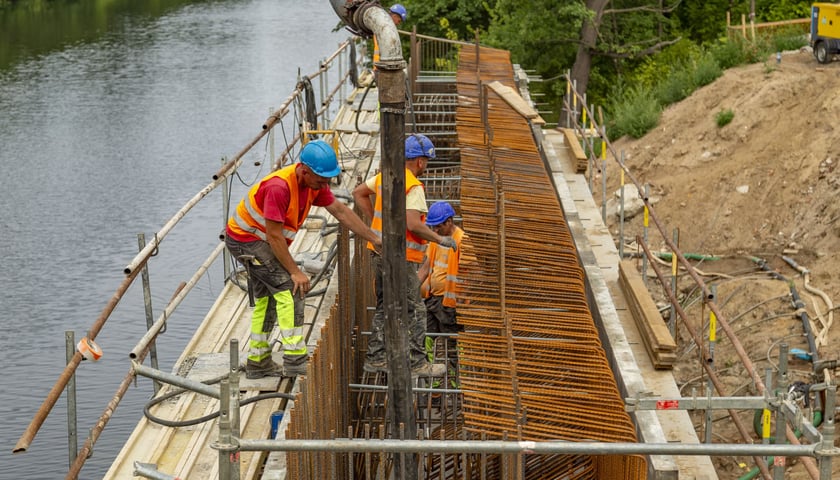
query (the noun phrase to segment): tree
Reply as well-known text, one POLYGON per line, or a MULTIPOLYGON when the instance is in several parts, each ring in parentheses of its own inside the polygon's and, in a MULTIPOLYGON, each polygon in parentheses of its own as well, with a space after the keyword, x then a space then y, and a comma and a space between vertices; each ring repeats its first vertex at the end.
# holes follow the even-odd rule
MULTIPOLYGON (((416 25, 418 32, 426 35, 455 40, 473 41, 475 36, 476 32, 486 32, 490 24, 491 17, 490 13, 496 2, 495 0, 397 0, 405 6, 408 12, 406 24, 400 28, 409 29, 416 25)), ((382 4, 387 6, 391 4, 382 4)))
MULTIPOLYGON (((634 1, 586 0, 586 7, 589 13, 581 28, 580 41, 575 61, 571 73, 571 78, 576 84, 579 92, 583 93, 587 91, 593 56, 602 56, 615 59, 638 59, 654 53, 669 45, 676 43, 680 38, 672 33, 674 27, 669 17, 680 1, 670 6, 660 0, 656 3, 650 3, 634 1)), ((614 65, 619 69, 622 63, 615 61, 614 65)))

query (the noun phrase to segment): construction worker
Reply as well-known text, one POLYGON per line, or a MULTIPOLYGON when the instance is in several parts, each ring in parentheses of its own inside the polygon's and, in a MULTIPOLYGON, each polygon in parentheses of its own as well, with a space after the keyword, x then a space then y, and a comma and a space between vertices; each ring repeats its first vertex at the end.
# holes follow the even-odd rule
POLYGON ((310 288, 310 279, 297 265, 289 250, 298 230, 305 220, 312 206, 322 206, 341 223, 358 235, 369 241, 374 248, 381 247, 381 239, 353 211, 336 199, 329 187, 330 179, 341 173, 333 147, 321 140, 312 140, 304 146, 300 154, 300 162, 272 172, 251 188, 228 221, 226 228, 225 243, 231 254, 247 267, 249 274, 249 287, 253 289, 255 304, 252 316, 248 358, 245 369, 247 378, 254 379, 270 376, 293 376, 305 373, 308 356, 305 340, 303 336, 304 297, 310 288), (275 324, 279 324, 280 340, 283 350, 283 366, 272 361, 269 337, 275 324))
POLYGON ((455 212, 453 208, 448 202, 440 201, 431 205, 426 220, 426 225, 442 236, 451 237, 456 241, 457 250, 441 247, 435 244, 430 245, 427 251, 425 259, 418 273, 418 277, 422 283, 421 290, 427 312, 427 331, 437 333, 456 333, 462 329, 456 322, 456 299, 459 292, 458 272, 462 241, 465 237, 465 232, 454 223, 455 212))
MULTIPOLYGON (((427 210, 424 187, 417 177, 423 173, 429 160, 435 158, 434 145, 425 135, 415 134, 406 137, 405 144, 406 244, 407 302, 408 318, 402 323, 407 326, 409 339, 409 359, 412 376, 442 376, 446 370, 444 364, 430 364, 425 353, 426 319, 425 307, 420 296, 420 285, 417 273, 424 258, 427 242, 434 242, 446 247, 457 248, 457 244, 452 238, 438 235, 424 223, 427 210)), ((382 259, 372 244, 367 244, 372 253, 372 265, 375 275, 376 308, 364 366, 366 372, 388 371, 388 366, 384 341, 383 268, 382 259)), ((380 236, 382 231, 382 173, 353 189, 353 196, 356 204, 371 221, 371 228, 380 236), (371 199, 372 194, 376 196, 375 203, 371 199)))
MULTIPOLYGON (((407 11, 403 5, 399 4, 394 4, 389 9, 389 13, 395 25, 398 26, 407 18, 407 11)), ((374 70, 376 70, 376 63, 378 63, 380 59, 380 52, 378 42, 376 37, 374 34, 373 41, 374 48, 373 53, 373 62, 374 70)))

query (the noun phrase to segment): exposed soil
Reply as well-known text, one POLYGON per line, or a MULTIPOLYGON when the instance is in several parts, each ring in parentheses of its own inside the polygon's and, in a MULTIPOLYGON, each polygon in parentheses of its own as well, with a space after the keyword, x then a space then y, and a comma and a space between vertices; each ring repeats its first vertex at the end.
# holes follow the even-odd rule
MULTIPOLYGON (((790 347, 808 351, 803 324, 793 305, 788 284, 762 271, 751 257, 765 260, 770 268, 791 281, 801 297, 816 334, 828 330, 823 344, 818 343, 819 360, 840 358, 840 325, 829 326, 828 304, 840 306, 840 168, 840 61, 820 66, 809 51, 786 52, 778 65, 774 56, 764 63, 727 70, 721 78, 664 111, 658 127, 640 140, 624 138, 614 142, 614 148, 626 154, 626 163, 638 182, 650 184, 651 196, 658 197, 653 213, 669 236, 678 228, 681 252, 720 255, 723 260, 696 262, 706 284, 717 286, 717 305, 722 308, 724 319, 737 335, 760 377, 778 364, 778 344, 786 341, 790 347), (811 293, 804 284, 804 276, 782 259, 783 254, 809 270, 811 293), (718 128, 715 114, 729 108, 735 113, 732 122, 718 128), (815 290, 825 292, 828 303, 815 290)), ((722 395, 758 395, 755 385, 725 333, 719 330, 714 363, 725 390, 722 395)), ((679 364, 675 370, 683 395, 705 395, 706 377, 702 375, 697 349, 683 327, 679 329, 679 364)), ((694 283, 684 272, 679 278, 680 299, 694 327, 708 324, 709 308, 704 308, 694 283)), ((721 479, 737 478, 751 469, 751 458, 719 457, 715 461, 721 479)), ((743 442, 725 411, 715 411, 714 442, 743 442)), ((790 356, 791 381, 813 382, 810 363, 790 356)), ((624 237, 628 243, 642 232, 642 214, 627 221, 624 237)), ((648 241, 654 251, 668 251, 652 220, 648 241)), ((800 461, 794 461, 785 478, 810 479, 800 461)), ((754 431, 752 411, 740 415, 755 441, 761 441, 754 431)), ((617 191, 619 180, 614 168, 608 174, 608 192, 617 191)), ((703 412, 693 416, 702 440, 703 412)), ((653 288, 654 297, 665 304, 661 289, 653 288)), ((618 227, 612 217, 608 222, 617 238, 618 227)), ((840 467, 835 460, 835 478, 840 478, 840 467)), ((663 265, 663 272, 670 273, 670 265, 663 265)))

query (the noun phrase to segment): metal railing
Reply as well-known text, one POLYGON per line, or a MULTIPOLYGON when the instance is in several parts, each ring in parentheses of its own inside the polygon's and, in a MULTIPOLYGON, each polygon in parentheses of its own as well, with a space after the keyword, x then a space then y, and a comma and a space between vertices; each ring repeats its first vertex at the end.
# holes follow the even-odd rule
MULTIPOLYGON (((571 76, 567 73, 567 92, 563 105, 567 127, 574 130, 588 157, 587 175, 590 192, 595 196, 594 180, 599 176, 601 181, 601 215, 606 224, 607 184, 608 165, 616 165, 620 180, 621 195, 618 208, 621 213, 618 238, 619 256, 625 259, 624 244, 624 193, 626 178, 636 188, 644 205, 644 214, 643 236, 636 236, 636 242, 642 250, 642 277, 647 282, 647 267, 652 268, 669 300, 672 313, 669 326, 674 336, 678 319, 700 350, 700 365, 710 379, 710 396, 712 387, 719 395, 725 395, 724 387, 717 377, 713 359, 714 340, 707 345, 689 322, 677 298, 676 273, 680 267, 688 275, 703 298, 703 303, 710 311, 710 317, 725 334, 732 345, 740 361, 759 393, 770 398, 770 389, 759 373, 717 302, 715 293, 680 249, 676 233, 667 231, 666 227, 657 215, 650 199, 648 186, 637 179, 624 161, 624 152, 618 152, 607 137, 605 124, 600 123, 600 110, 587 103, 586 95, 578 92, 571 76), (671 254, 672 279, 667 278, 656 265, 655 257, 648 247, 648 231, 651 219, 662 240, 671 254), (599 114, 599 122, 595 118, 596 110, 599 114)), ((824 416, 833 420, 824 425, 823 437, 819 440, 823 446, 817 449, 821 453, 819 466, 809 457, 801 458, 802 462, 811 478, 823 480, 830 478, 831 457, 837 455, 836 451, 824 448, 829 437, 833 443, 834 429, 833 425, 834 411, 832 399, 832 407, 824 416)), ((751 443, 752 438, 748 430, 736 413, 735 408, 729 408, 728 412, 744 442, 751 443)), ((786 425, 781 418, 779 424, 784 427, 781 433, 791 444, 800 445, 799 437, 793 433, 797 426, 786 425)), ((764 478, 770 479, 771 475, 766 462, 759 454, 753 454, 754 461, 764 478)), ((825 389, 834 392, 837 384, 830 380, 826 369, 825 389)), ((779 478, 778 467, 774 478, 779 478)), ((818 374, 815 364, 814 376, 818 374)), ((748 408, 746 399, 743 408, 748 408)), ((710 333, 716 330, 712 327, 710 333)))
MULTIPOLYGON (((265 139, 269 142, 273 162, 275 145, 273 128, 292 113, 296 118, 289 127, 294 133, 299 125, 297 118, 305 109, 308 82, 299 81, 292 92, 266 121, 259 132, 212 176, 212 181, 199 191, 156 232, 152 241, 145 243, 143 236, 139 235, 140 251, 124 268, 125 277, 100 314, 87 331, 86 339, 92 342, 105 326, 110 317, 140 273, 144 272, 144 295, 147 300, 147 316, 150 316, 148 277, 145 273, 147 262, 161 248, 165 248, 163 241, 197 204, 221 185, 227 190, 229 181, 243 161, 243 157, 256 145, 265 139)), ((317 79, 319 83, 320 106, 313 106, 322 125, 328 123, 337 94, 343 101, 346 87, 354 71, 348 58, 353 58, 349 50, 355 47, 355 40, 347 40, 329 57, 321 62, 318 70, 304 78, 310 80, 317 79)), ((72 340, 69 340, 66 366, 13 449, 14 454, 26 452, 60 396, 69 387, 74 385, 75 372, 84 358, 82 354, 72 348, 72 340)), ((220 242, 187 283, 181 285, 156 322, 147 319, 149 331, 131 351, 130 357, 138 366, 152 349, 165 321, 170 321, 177 307, 224 250, 224 244, 220 242)), ((101 432, 107 425, 122 398, 133 381, 139 368, 130 369, 80 450, 74 454, 75 448, 71 448, 71 466, 66 478, 75 480, 89 456, 101 432)), ((278 158, 278 163, 288 159, 299 146, 300 132, 293 135, 278 158)), ((68 390, 68 404, 75 409, 75 388, 68 390)), ((230 261, 225 258, 225 271, 227 275, 230 261)), ((74 419, 76 414, 72 410, 68 415, 74 419)), ((230 209, 225 203, 224 214, 230 209)), ((152 362, 156 370, 156 361, 152 362)))

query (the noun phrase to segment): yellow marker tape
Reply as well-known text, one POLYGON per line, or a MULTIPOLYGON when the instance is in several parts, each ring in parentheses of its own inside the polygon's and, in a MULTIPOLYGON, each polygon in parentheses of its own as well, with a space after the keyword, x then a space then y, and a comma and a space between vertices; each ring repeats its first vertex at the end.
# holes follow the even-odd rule
POLYGON ((677 276, 678 266, 676 253, 671 255, 672 261, 672 276, 676 277, 677 276))
POLYGON ((587 110, 584 108, 582 111, 582 120, 581 124, 585 127, 587 120, 587 110))
POLYGON ((649 227, 649 214, 648 207, 649 206, 645 205, 644 210, 644 215, 643 224, 645 228, 649 227))
POLYGON ((709 339, 712 343, 716 341, 716 316, 714 311, 710 311, 709 322, 709 339))
POLYGON ((764 409, 762 417, 762 439, 766 439, 770 437, 770 427, 771 427, 770 423, 771 415, 769 409, 764 409))
POLYGON ((620 185, 623 186, 625 185, 625 172, 622 168, 620 176, 620 185))
POLYGON ((602 139, 601 144, 601 156, 604 161, 607 157, 606 143, 605 140, 602 139))

